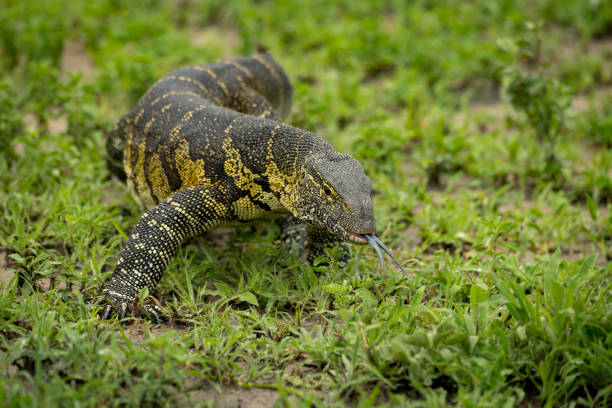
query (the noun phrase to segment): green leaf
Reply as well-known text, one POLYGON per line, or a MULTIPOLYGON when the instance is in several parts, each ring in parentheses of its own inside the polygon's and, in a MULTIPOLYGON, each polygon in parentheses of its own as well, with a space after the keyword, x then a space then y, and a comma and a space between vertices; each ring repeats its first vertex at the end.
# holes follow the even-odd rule
POLYGON ((479 303, 487 300, 488 298, 483 288, 477 284, 473 284, 471 287, 470 292, 470 302, 473 308, 479 303))
POLYGON ((112 220, 112 223, 115 228, 119 234, 123 237, 124 240, 128 241, 129 239, 129 238, 122 228, 119 225, 115 220, 112 220))
POLYGON ((18 265, 23 266, 26 264, 26 259, 21 256, 21 255, 17 253, 14 253, 9 255, 9 258, 13 259, 18 265))
POLYGON ((478 304, 477 311, 477 316, 478 328, 479 332, 485 331, 488 326, 489 318, 489 306, 488 302, 482 302, 478 304))
POLYGON ((337 283, 330 283, 328 284, 322 285, 322 290, 326 293, 336 295, 340 295, 348 293, 349 289, 350 289, 348 286, 337 283))
POLYGON ((597 255, 595 254, 590 256, 580 265, 576 274, 570 281, 568 285, 567 292, 565 300, 563 307, 566 308, 574 306, 575 297, 578 293, 581 288, 589 281, 590 281, 595 273, 594 269, 593 269, 597 255))
POLYGON ((545 305, 551 310, 557 310, 563 299, 563 287, 558 287, 560 286, 557 282, 560 260, 560 251, 558 248, 544 267, 544 297, 545 305))
POLYGON ((241 301, 246 302, 254 306, 259 306, 258 302, 254 294, 250 292, 246 291, 236 296, 241 301))
POLYGON ((597 204, 591 195, 587 195, 587 207, 589 210, 589 215, 590 213, 592 221, 597 221, 597 204))

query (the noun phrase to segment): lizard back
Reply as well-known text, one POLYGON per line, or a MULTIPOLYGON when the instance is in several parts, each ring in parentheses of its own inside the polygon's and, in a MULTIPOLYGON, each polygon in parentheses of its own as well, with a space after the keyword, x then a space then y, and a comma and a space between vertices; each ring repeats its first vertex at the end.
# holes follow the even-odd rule
MULTIPOLYGON (((109 137, 107 144, 109 168, 122 179, 126 180, 130 189, 146 208, 150 208, 174 192, 187 187, 202 184, 223 184, 229 189, 243 191, 266 171, 272 154, 271 149, 288 148, 282 143, 272 143, 271 138, 276 134, 273 130, 281 124, 277 121, 288 114, 292 98, 292 87, 282 68, 265 52, 253 56, 204 65, 197 65, 176 70, 161 78, 120 121, 109 137)), ((270 204, 277 206, 271 195, 264 200, 271 202, 261 206, 265 210, 271 209, 270 204)))

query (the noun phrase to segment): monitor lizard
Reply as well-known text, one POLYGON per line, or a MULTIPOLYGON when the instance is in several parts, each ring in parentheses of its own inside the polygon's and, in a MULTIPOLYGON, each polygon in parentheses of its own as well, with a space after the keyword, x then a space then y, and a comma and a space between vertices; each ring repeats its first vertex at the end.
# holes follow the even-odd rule
MULTIPOLYGON (((283 240, 297 245, 300 252, 311 262, 331 247, 340 245, 348 256, 347 242, 373 245, 382 259, 381 248, 399 265, 377 236, 371 193, 371 184, 360 163, 349 155, 340 153, 320 137, 308 131, 287 125, 282 122, 291 109, 293 88, 285 72, 267 51, 250 56, 182 68, 171 72, 157 81, 142 97, 136 106, 120 119, 107 138, 107 163, 110 171, 126 183, 130 191, 146 210, 134 228, 102 293, 105 302, 104 319, 115 309, 123 318, 142 288, 153 289, 160 280, 169 262, 185 239, 219 226, 245 223, 261 219, 273 219, 289 212, 283 240)), ((158 321, 157 310, 150 310, 158 321)))

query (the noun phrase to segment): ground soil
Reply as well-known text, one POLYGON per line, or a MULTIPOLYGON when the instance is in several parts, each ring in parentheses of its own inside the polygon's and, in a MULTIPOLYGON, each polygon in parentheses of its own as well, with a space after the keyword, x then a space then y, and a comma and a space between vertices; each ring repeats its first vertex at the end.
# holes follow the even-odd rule
POLYGON ((8 250, 0 250, 0 288, 8 288, 9 285, 15 274, 11 269, 9 265, 8 258, 8 250))

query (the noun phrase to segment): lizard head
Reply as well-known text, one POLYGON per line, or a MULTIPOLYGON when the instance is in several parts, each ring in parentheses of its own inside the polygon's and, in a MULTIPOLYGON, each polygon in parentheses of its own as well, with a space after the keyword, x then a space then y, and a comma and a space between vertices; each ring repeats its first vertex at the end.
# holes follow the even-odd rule
POLYGON ((336 234, 344 240, 359 244, 368 244, 365 234, 374 234, 376 230, 371 195, 370 179, 366 175, 360 163, 350 156, 334 152, 326 152, 312 155, 306 160, 300 176, 294 198, 294 215, 303 221, 323 227, 336 234))

